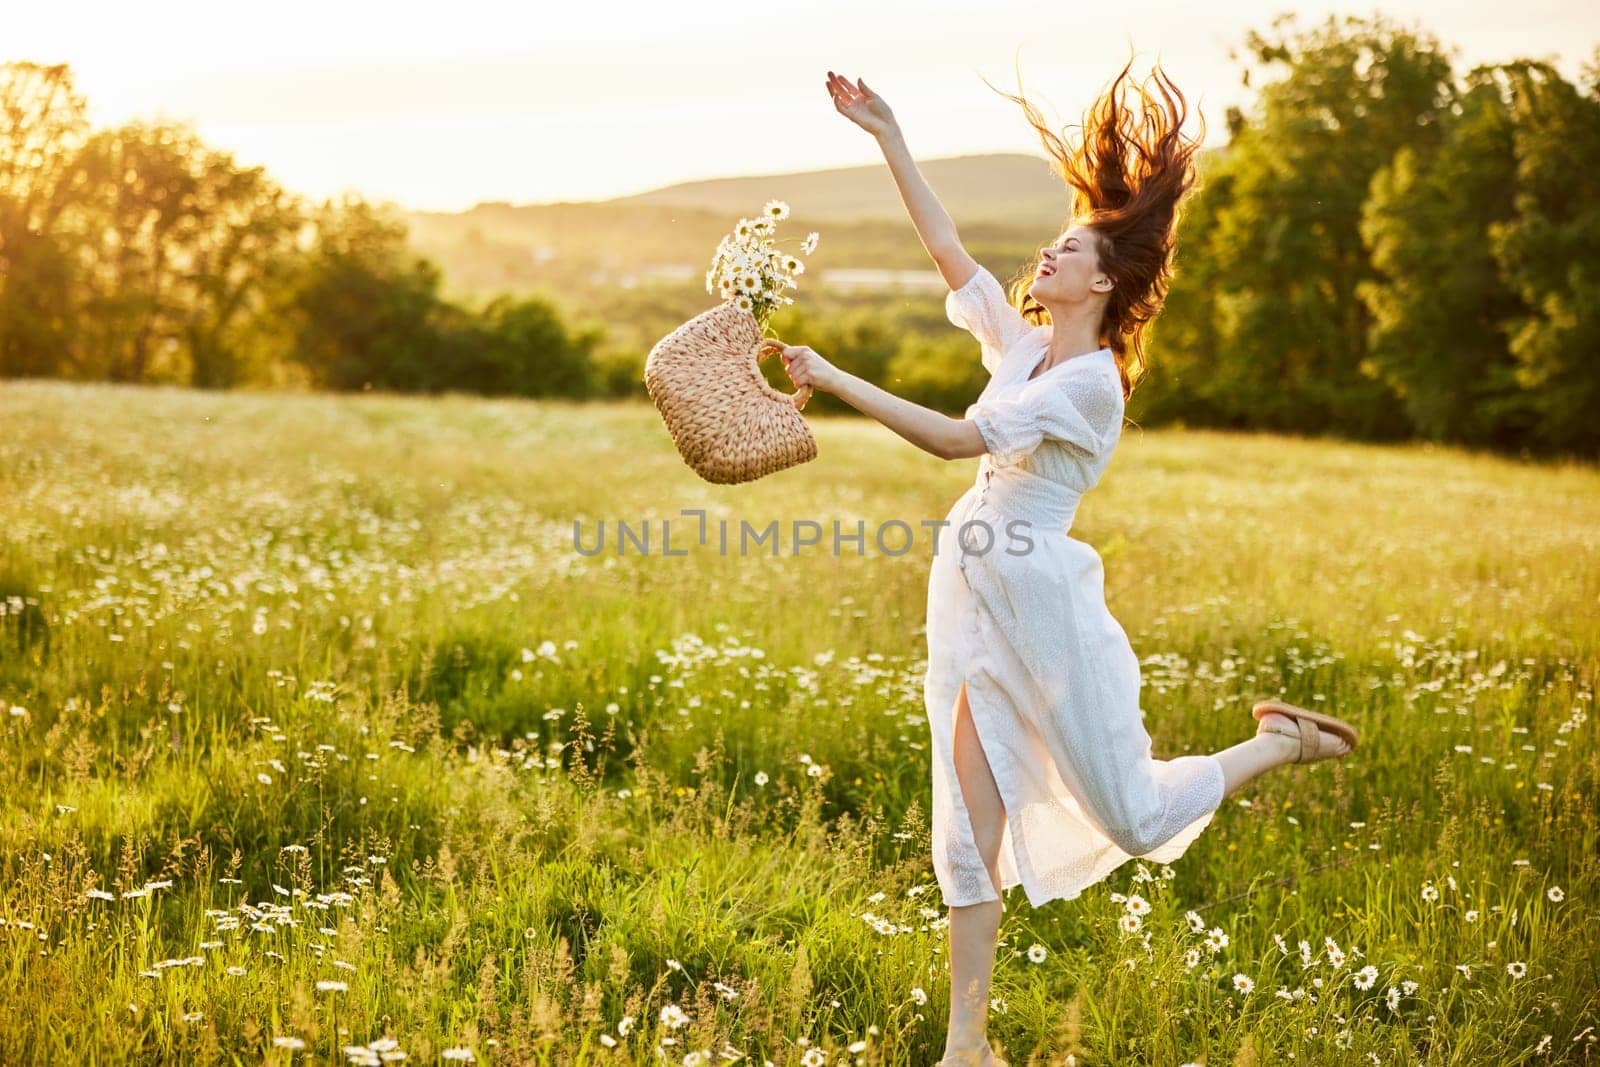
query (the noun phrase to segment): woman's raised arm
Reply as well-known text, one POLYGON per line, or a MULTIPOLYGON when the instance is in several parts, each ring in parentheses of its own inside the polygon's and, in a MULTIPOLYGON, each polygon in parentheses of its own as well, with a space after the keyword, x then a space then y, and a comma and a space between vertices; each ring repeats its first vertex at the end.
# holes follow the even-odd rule
POLYGON ((883 153, 902 199, 923 244, 950 289, 958 289, 972 279, 979 265, 962 246, 954 223, 911 157, 898 123, 886 102, 859 78, 853 86, 848 80, 829 70, 827 85, 837 111, 874 136, 883 153))

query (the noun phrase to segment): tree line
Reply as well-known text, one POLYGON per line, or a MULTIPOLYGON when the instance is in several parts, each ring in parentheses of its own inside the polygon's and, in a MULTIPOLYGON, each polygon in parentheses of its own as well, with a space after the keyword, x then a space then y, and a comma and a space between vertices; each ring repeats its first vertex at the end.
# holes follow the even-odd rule
POLYGON ((1246 79, 1268 74, 1251 115, 1230 112, 1228 148, 1209 166, 1180 226, 1176 271, 1165 312, 1150 329, 1156 367, 1141 409, 1146 421, 1345 435, 1370 439, 1420 438, 1490 448, 1595 457, 1600 446, 1600 49, 1574 86, 1546 62, 1527 60, 1476 67, 1458 78, 1437 40, 1378 18, 1333 18, 1306 30, 1284 15, 1267 32, 1248 35, 1246 79))
MULTIPOLYGON (((1236 59, 1255 96, 1249 110, 1229 109, 1225 147, 1206 154, 1200 185, 1180 219, 1174 277, 1165 310, 1147 334, 1153 367, 1129 405, 1135 421, 1392 440, 1412 438, 1547 455, 1600 453, 1600 48, 1574 85, 1545 61, 1520 60, 1455 72, 1449 51, 1428 33, 1375 17, 1333 17, 1309 27, 1286 15, 1247 37, 1236 59)), ((310 205, 177 126, 137 123, 91 132, 66 68, 11 62, 0 70, 0 375, 173 382, 218 388, 298 379, 315 387, 576 396, 643 395, 642 362, 650 341, 708 304, 699 285, 586 290, 577 305, 608 307, 607 326, 569 326, 546 298, 502 296, 468 306, 444 299, 439 268, 410 250, 398 219, 356 197, 310 205)), ((822 292, 773 316, 773 329, 916 401, 958 413, 983 385, 968 339, 952 333, 934 301, 862 301, 822 292)), ((977 229, 980 258, 1032 272, 1031 242, 977 229)), ((769 359, 763 373, 784 389, 783 372, 769 359)), ((847 410, 819 395, 815 411, 847 410)), ((853 231, 838 223, 834 248, 853 231)))
POLYGON ((354 196, 312 203, 283 189, 260 167, 244 167, 179 124, 134 122, 108 129, 91 130, 68 66, 10 62, 0 70, 0 377, 44 376, 132 383, 161 382, 212 388, 291 382, 318 388, 535 395, 583 395, 596 389, 591 355, 599 332, 569 329, 550 302, 504 296, 472 309, 443 298, 439 268, 408 249, 405 226, 391 213, 354 196))

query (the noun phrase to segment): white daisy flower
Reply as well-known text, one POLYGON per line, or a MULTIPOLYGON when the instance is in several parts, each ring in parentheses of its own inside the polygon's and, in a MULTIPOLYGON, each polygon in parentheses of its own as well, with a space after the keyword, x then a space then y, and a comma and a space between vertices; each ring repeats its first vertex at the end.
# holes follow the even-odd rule
POLYGON ((913 1001, 920 1006, 925 1005, 928 999, 926 992, 920 987, 913 987, 910 991, 910 996, 913 1001))
POLYGON ((1030 961, 1036 964, 1044 961, 1047 956, 1047 951, 1043 945, 1035 943, 1028 949, 1027 954, 1030 961))
POLYGON ((1372 987, 1378 976, 1377 968, 1370 964, 1365 966, 1352 977, 1352 983, 1356 988, 1364 991, 1372 987))
POLYGON ((1122 931, 1126 933, 1136 933, 1140 928, 1142 921, 1138 915, 1130 913, 1124 913, 1119 919, 1119 926, 1122 931))
POLYGON ((763 206, 763 214, 766 218, 776 221, 787 219, 791 211, 789 205, 784 201, 777 199, 771 199, 763 206))
POLYGON ((813 231, 808 234, 801 245, 802 252, 808 255, 815 251, 819 238, 819 233, 813 231))
POLYGON ((1552 902, 1561 902, 1564 898, 1564 893, 1560 886, 1552 886, 1547 891, 1547 898, 1552 902))
POLYGON ((1522 978, 1526 973, 1526 967, 1524 963, 1515 961, 1506 964, 1506 970, 1509 975, 1514 978, 1522 978))
POLYGON ((1150 913, 1151 907, 1148 902, 1141 896, 1135 894, 1128 896, 1125 905, 1127 912, 1136 916, 1140 916, 1150 913))
POLYGON ((748 312, 753 312, 754 306, 751 296, 741 294, 735 300, 735 304, 740 310, 748 312))
POLYGON ((1247 994, 1253 991, 1254 983, 1252 979, 1241 973, 1236 973, 1233 977, 1233 983, 1237 991, 1244 994, 1247 994))

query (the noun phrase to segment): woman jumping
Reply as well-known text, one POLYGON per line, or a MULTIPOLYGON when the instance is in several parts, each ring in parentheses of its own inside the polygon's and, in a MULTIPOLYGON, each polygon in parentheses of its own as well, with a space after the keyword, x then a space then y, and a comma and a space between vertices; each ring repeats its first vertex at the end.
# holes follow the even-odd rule
POLYGON ((786 346, 782 356, 791 381, 834 394, 916 446, 947 460, 982 457, 974 484, 955 502, 936 542, 928 586, 925 703, 932 735, 932 860, 949 919, 951 1002, 943 1065, 1001 1065, 986 1041, 988 994, 1005 890, 1020 884, 1031 906, 1074 897, 1133 857, 1172 862, 1199 836, 1225 798, 1256 776, 1280 765, 1344 756, 1358 741, 1349 723, 1273 699, 1255 703, 1256 735, 1218 753, 1155 760, 1140 709, 1140 665, 1124 631, 1105 606, 1102 561, 1091 546, 1067 535, 1078 502, 1100 479, 1120 438, 1125 403, 1145 369, 1142 330, 1160 311, 1167 293, 1179 205, 1196 181, 1193 158, 1200 144, 1181 133, 1187 101, 1158 66, 1144 85, 1128 82, 1130 62, 1084 116, 1081 141, 1070 146, 1051 134, 1026 98, 1004 94, 1021 106, 1074 195, 1068 226, 1040 252, 1036 271, 1008 297, 996 278, 963 249, 953 222, 915 165, 888 104, 865 84, 829 73, 826 85, 837 111, 876 138, 924 246, 951 290, 944 305, 950 321, 976 336, 990 381, 959 420, 908 401, 837 368, 808 346, 786 346))

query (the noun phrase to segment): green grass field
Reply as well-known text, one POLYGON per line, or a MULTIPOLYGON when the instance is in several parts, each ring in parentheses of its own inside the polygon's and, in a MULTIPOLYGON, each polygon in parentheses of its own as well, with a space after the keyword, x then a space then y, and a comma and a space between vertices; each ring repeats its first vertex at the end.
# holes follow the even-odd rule
MULTIPOLYGON (((930 1064, 942 1050, 949 992, 945 920, 928 853, 929 751, 921 688, 929 540, 898 556, 816 548, 775 558, 693 545, 688 507, 737 523, 935 521, 971 482, 977 462, 940 463, 867 420, 818 419, 819 459, 747 486, 708 486, 683 467, 652 408, 370 396, 285 396, 9 382, 0 387, 0 804, 0 1063, 53 1063, 551 1063, 930 1064), (672 524, 675 555, 578 553, 602 519, 672 524)), ((1353 719, 1364 741, 1349 759, 1274 770, 1229 800, 1200 840, 1170 869, 1129 863, 1079 898, 1033 910, 1012 890, 996 964, 991 1040, 1012 1064, 1511 1064, 1600 1060, 1600 760, 1593 699, 1600 659, 1600 472, 1416 447, 1128 429, 1104 483, 1083 501, 1073 533, 1102 552, 1108 600, 1144 663, 1144 706, 1158 757, 1222 748, 1251 734, 1250 702, 1275 694, 1353 719), (1131 933, 1119 921, 1130 893, 1152 905, 1131 933)))

